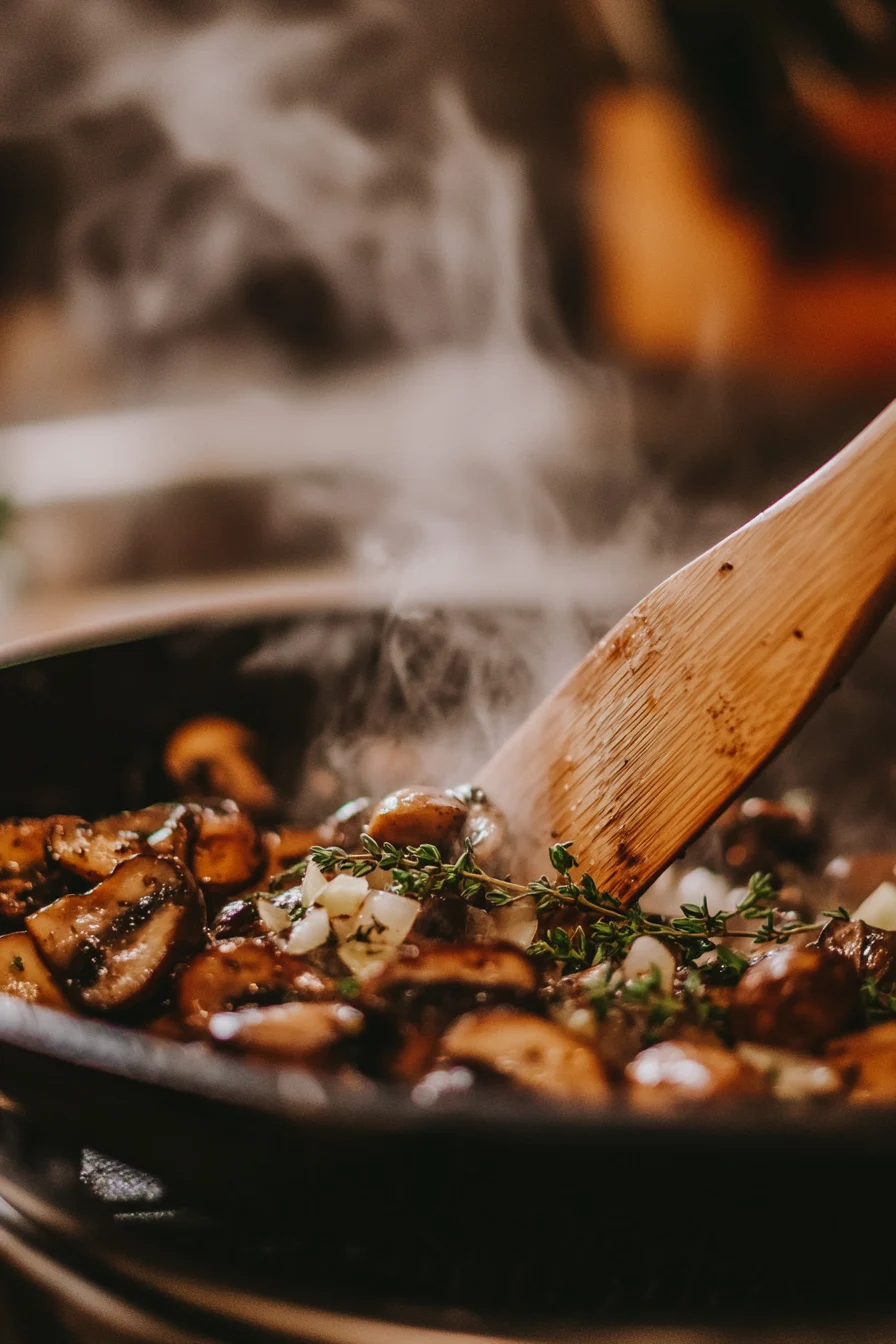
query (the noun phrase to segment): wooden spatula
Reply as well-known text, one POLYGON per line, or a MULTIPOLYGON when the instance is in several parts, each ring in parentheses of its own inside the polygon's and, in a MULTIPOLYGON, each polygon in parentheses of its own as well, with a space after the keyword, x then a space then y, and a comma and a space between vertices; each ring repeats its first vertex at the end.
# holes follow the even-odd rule
POLYGON ((896 400, 864 432, 793 492, 657 587, 621 620, 537 709, 479 775, 478 781, 536 845, 566 839, 600 887, 628 900, 636 897, 691 839, 707 826, 818 705, 896 600, 896 400))

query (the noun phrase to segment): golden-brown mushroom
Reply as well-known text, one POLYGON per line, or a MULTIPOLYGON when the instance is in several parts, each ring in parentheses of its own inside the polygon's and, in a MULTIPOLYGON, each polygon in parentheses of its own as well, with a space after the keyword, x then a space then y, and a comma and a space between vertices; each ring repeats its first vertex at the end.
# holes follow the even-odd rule
POLYGON ((665 1041, 645 1049, 626 1067, 625 1078, 629 1085, 629 1097, 636 1106, 648 1109, 667 1105, 670 1101, 701 1102, 707 1100, 720 1101, 760 1095, 766 1090, 762 1075, 739 1057, 721 1046, 702 1042, 665 1041))
POLYGON ((83 881, 98 882, 112 873, 120 863, 139 854, 159 854, 187 862, 192 840, 191 817, 182 804, 160 803, 135 811, 118 814, 93 822, 71 816, 51 819, 47 841, 47 850, 52 859, 68 872, 83 881))
POLYGON ((460 834, 461 845, 468 840, 472 844, 477 863, 484 871, 494 874, 507 869, 511 858, 509 840, 509 827, 504 813, 488 800, 481 790, 473 788, 458 791, 462 801, 467 801, 468 814, 460 834))
POLYGON ((312 1062, 318 1067, 323 1067, 336 1047, 359 1034, 364 1027, 364 1014, 347 1004, 334 1002, 293 1002, 266 1007, 250 1008, 213 1015, 208 1024, 209 1035, 218 1043, 242 1051, 265 1054, 302 1062, 312 1062))
POLYGON ((335 983, 302 958, 290 955, 266 939, 247 939, 220 942, 208 947, 183 968, 178 980, 177 1001, 179 1012, 187 1025, 197 1030, 206 1030, 212 1016, 250 1006, 265 1006, 294 1001, 312 1002, 331 1000, 338 998, 335 983))
POLYGON ((6 928, 22 927, 25 916, 60 893, 61 886, 60 873, 46 854, 46 841, 53 819, 15 818, 0 823, 0 920, 6 928))
POLYGON ((818 821, 810 809, 800 809, 758 797, 753 797, 734 804, 723 813, 713 826, 703 846, 726 874, 738 881, 746 881, 751 874, 757 871, 776 873, 783 863, 803 868, 812 868, 820 852, 821 836, 818 821))
POLYGON ((860 920, 831 919, 825 926, 818 937, 818 946, 827 952, 843 957, 852 964, 860 978, 872 977, 882 990, 892 990, 896 984, 896 933, 876 928, 860 920))
POLYGON ((593 1051, 574 1035, 557 1024, 535 1015, 508 1008, 493 1008, 466 1014, 454 1022, 442 1038, 440 1052, 445 1061, 473 1066, 499 1076, 518 1087, 539 1095, 572 1102, 602 1101, 609 1096, 610 1088, 602 1066, 593 1051))
POLYGON ((403 947, 398 954, 366 988, 373 996, 395 989, 439 985, 468 985, 484 991, 502 989, 532 994, 537 986, 537 976, 533 961, 518 949, 510 945, 477 943, 450 943, 437 941, 423 946, 403 947))
POLYGON ((849 1100, 862 1103, 896 1103, 896 1020, 871 1027, 863 1031, 829 1041, 826 1058, 854 1082, 849 1100))
POLYGON ((277 801, 275 792, 255 760, 257 740, 254 734, 239 722, 223 716, 207 715, 189 721, 176 730, 166 745, 164 759, 166 771, 185 793, 231 798, 240 806, 253 813, 265 813, 273 810, 277 801))
POLYGON ((70 1006, 42 960, 30 935, 26 932, 17 932, 0 937, 0 993, 16 997, 28 1002, 70 1011, 70 1006))
POLYGON ((511 945, 433 941, 407 945, 374 977, 364 983, 362 997, 364 1003, 386 1009, 396 1026, 395 1041, 387 1041, 387 1055, 382 1067, 389 1077, 406 1082, 416 1081, 434 1064, 442 1036, 451 1022, 474 1009, 501 1004, 527 1008, 534 1006, 537 976, 533 961, 511 945))
POLYGON ((215 804, 191 805, 197 830, 190 863, 194 877, 209 900, 220 900, 251 885, 261 874, 265 861, 265 852, 260 835, 251 819, 230 799, 215 804))
POLYGON ((61 979, 70 998, 91 1011, 107 1012, 133 1006, 149 997, 165 981, 176 966, 196 951, 205 938, 205 911, 203 899, 187 870, 178 861, 140 854, 123 862, 99 885, 88 893, 65 896, 27 918, 27 927, 43 959, 61 979))
POLYGON ((467 816, 467 806, 457 796, 434 789, 423 787, 410 787, 397 790, 383 799, 373 811, 366 828, 371 837, 380 843, 389 842, 400 847, 433 844, 446 853, 458 838, 467 816))
POLYGON ((848 1028, 858 1014, 860 981, 852 964, 845 958, 815 947, 803 948, 787 945, 766 953, 750 965, 739 982, 732 997, 731 1024, 737 1038, 799 1051, 813 1052, 821 1048, 827 1040, 848 1028))

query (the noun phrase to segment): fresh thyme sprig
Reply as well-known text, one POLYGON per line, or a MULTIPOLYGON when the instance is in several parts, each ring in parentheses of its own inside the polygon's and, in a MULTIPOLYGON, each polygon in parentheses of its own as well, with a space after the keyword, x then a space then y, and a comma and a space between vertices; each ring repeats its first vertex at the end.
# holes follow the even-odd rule
POLYGON ((860 991, 862 1009, 867 1026, 875 1025, 896 1018, 896 995, 881 988, 880 982, 872 976, 867 976, 863 981, 860 991))
MULTIPOLYGON (((775 893, 770 876, 756 873, 750 880, 747 891, 732 911, 710 912, 706 898, 701 905, 683 904, 680 915, 669 920, 645 914, 637 901, 627 904, 599 888, 587 872, 576 882, 571 872, 580 866, 568 843, 554 844, 549 851, 550 864, 557 877, 552 881, 545 876, 525 885, 488 875, 479 865, 469 841, 458 858, 448 862, 433 844, 402 847, 361 835, 361 851, 350 853, 338 847, 313 846, 309 856, 323 872, 339 872, 361 877, 378 869, 390 874, 390 885, 398 893, 421 900, 446 889, 468 901, 480 899, 493 908, 531 897, 541 915, 568 908, 581 914, 586 921, 573 929, 551 928, 529 948, 531 955, 549 957, 574 970, 600 961, 621 962, 634 939, 647 934, 671 943, 683 964, 690 965, 707 952, 717 952, 719 979, 736 979, 747 960, 719 944, 725 938, 746 939, 757 945, 786 943, 794 934, 818 931, 823 925, 784 918, 774 905, 775 893), (757 924, 757 928, 742 930, 731 926, 738 921, 757 924)), ((301 878, 307 860, 281 875, 278 885, 301 878)))

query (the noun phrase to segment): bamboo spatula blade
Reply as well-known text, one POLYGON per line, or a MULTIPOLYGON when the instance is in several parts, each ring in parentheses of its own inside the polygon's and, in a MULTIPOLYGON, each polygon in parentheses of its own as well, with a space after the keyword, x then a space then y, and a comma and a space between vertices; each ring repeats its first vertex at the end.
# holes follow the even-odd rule
POLYGON ((896 600, 896 401, 843 451, 781 501, 659 585, 606 635, 479 774, 479 782, 534 844, 566 839, 600 887, 624 899, 634 899, 688 843, 710 823, 816 707, 896 600))

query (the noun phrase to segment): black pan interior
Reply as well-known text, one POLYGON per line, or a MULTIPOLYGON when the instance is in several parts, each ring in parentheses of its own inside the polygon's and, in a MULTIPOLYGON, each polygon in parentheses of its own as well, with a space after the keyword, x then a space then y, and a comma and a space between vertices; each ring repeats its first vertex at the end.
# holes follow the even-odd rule
MULTIPOLYGON (((142 1038, 85 1022, 52 1032, 41 1018, 14 1005, 0 1015, 0 1086, 24 1107, 29 1134, 55 1145, 91 1145, 162 1177, 177 1198, 226 1222, 228 1244, 257 1275, 282 1276, 287 1255, 296 1293, 345 1306, 402 1300, 404 1312, 438 1307, 535 1320, 683 1320, 740 1317, 878 1315, 894 1305, 887 1222, 896 1190, 896 1126, 888 1115, 695 1115, 637 1123, 621 1113, 591 1118, 536 1114, 507 1101, 445 1118, 415 1115, 397 1100, 359 1096, 320 1102, 273 1069, 205 1068, 200 1057, 167 1054, 142 1038)), ((462 715, 466 688, 464 660, 442 658, 442 697, 412 703, 382 671, 383 620, 366 612, 303 617, 308 637, 288 666, 259 663, 257 651, 288 633, 295 621, 196 626, 0 669, 0 702, 5 708, 0 813, 69 811, 99 816, 165 796, 160 749, 169 731, 190 715, 217 711, 242 719, 261 734, 273 777, 287 791, 296 788, 308 747, 324 728, 350 733, 363 724, 371 698, 400 734, 425 731, 433 713, 462 715)), ((893 831, 891 763, 896 732, 886 636, 871 649, 850 681, 774 768, 773 785, 808 781, 846 804, 840 830, 848 836, 865 817, 871 843, 893 831)), ((492 660, 491 693, 499 697, 526 677, 511 657, 492 660)))

